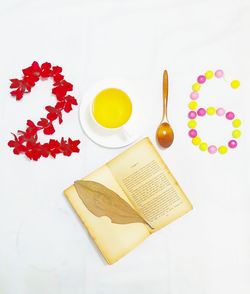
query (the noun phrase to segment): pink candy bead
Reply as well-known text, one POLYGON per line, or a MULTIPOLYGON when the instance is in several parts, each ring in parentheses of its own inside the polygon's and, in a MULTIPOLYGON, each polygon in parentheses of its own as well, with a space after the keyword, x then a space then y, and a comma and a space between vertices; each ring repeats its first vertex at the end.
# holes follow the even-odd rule
POLYGON ((225 114, 225 110, 223 108, 219 108, 216 110, 216 114, 219 116, 223 116, 225 114))
POLYGON ((200 85, 201 84, 205 83, 206 79, 207 78, 203 75, 199 75, 201 76, 198 76, 197 81, 200 85))
POLYGON ((223 70, 218 70, 215 72, 215 76, 218 78, 220 78, 224 76, 224 74, 223 70))
POLYGON ((197 118, 196 117, 197 115, 195 111, 191 111, 188 113, 188 117, 191 119, 197 118))
POLYGON ((195 129, 191 129, 188 134, 189 134, 190 137, 193 138, 197 136, 197 131, 195 129))
POLYGON ((198 116, 204 116, 206 114, 206 110, 203 108, 199 108, 197 112, 198 116))
POLYGON ((217 151, 217 147, 213 145, 210 145, 208 148, 208 152, 211 154, 215 154, 217 151))
POLYGON ((228 146, 231 148, 236 148, 237 146, 237 141, 235 140, 231 140, 228 142, 228 146))
POLYGON ((230 120, 234 119, 235 116, 233 112, 228 112, 226 113, 226 117, 229 121, 230 120))
POLYGON ((199 95, 198 92, 193 92, 190 94, 190 98, 193 100, 194 100, 198 99, 199 95))

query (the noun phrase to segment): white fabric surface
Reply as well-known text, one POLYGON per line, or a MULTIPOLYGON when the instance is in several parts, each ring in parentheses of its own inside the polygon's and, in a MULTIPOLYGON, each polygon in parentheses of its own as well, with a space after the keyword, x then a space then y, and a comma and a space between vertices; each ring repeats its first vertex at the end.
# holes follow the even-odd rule
MULTIPOLYGON (((172 0, 85 1, 81 0, 36 1, 26 0, 0 1, 0 166, 1 191, 0 196, 0 294, 108 294, 112 293, 129 294, 187 294, 250 293, 250 235, 249 231, 250 213, 249 139, 250 47, 249 35, 250 21, 250 2, 246 0, 237 1, 227 0, 220 1, 172 0), (141 107, 144 117, 141 134, 150 136, 154 141, 154 133, 161 116, 161 84, 162 70, 167 67, 170 77, 169 117, 176 134, 174 145, 168 150, 160 152, 194 205, 193 211, 149 238, 133 252, 113 266, 107 266, 62 194, 65 187, 104 163, 123 150, 112 150, 101 148, 90 141, 82 132, 78 119, 78 109, 64 116, 65 120, 52 137, 69 136, 82 139, 81 152, 68 158, 60 156, 56 159, 43 159, 38 162, 30 162, 22 156, 14 156, 7 145, 11 132, 24 128, 27 117, 36 120, 45 115, 44 106, 55 102, 54 97, 50 97, 50 82, 39 83, 19 104, 9 94, 9 79, 21 77, 21 69, 31 64, 33 60, 62 66, 67 80, 74 84, 74 93, 80 102, 87 87, 107 77, 121 78, 132 84, 140 94, 141 107), (213 81, 204 88, 204 102, 200 101, 203 106, 214 105, 234 110, 244 123, 242 127, 243 135, 236 150, 224 156, 210 156, 195 149, 187 135, 187 107, 191 85, 198 75, 209 69, 223 68, 229 79, 238 78, 242 85, 237 91, 233 91, 227 83, 213 81)), ((207 141, 228 139, 231 128, 227 121, 212 118, 200 120, 201 132, 207 141)))

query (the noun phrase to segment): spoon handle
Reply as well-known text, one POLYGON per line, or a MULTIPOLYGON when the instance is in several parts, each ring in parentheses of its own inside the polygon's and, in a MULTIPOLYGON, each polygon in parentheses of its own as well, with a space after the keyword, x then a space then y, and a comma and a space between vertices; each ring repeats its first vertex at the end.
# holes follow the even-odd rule
POLYGON ((167 110, 168 94, 168 74, 167 70, 164 70, 163 77, 163 116, 162 120, 168 120, 167 117, 167 110))

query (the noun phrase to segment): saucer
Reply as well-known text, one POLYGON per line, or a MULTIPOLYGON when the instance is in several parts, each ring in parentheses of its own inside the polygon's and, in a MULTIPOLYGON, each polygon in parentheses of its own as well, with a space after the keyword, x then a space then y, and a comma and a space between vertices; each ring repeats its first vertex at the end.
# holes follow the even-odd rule
POLYGON ((82 128, 87 137, 95 143, 103 147, 110 148, 119 148, 130 145, 132 143, 137 140, 140 136, 139 122, 140 122, 139 100, 134 88, 125 84, 127 83, 121 81, 105 80, 95 85, 86 91, 81 102, 79 110, 79 117, 82 128), (104 128, 98 125, 93 119, 91 115, 91 107, 93 100, 99 92, 108 88, 117 88, 123 90, 130 98, 132 102, 132 112, 131 116, 129 120, 125 125, 121 127, 116 129, 112 129, 104 128))

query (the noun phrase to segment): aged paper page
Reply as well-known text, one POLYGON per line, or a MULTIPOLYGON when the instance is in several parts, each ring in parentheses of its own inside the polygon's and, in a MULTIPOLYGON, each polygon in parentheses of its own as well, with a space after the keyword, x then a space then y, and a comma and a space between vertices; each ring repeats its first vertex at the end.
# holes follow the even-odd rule
MULTIPOLYGON (((111 223, 110 219, 105 216, 101 217, 97 217, 87 209, 78 195, 74 185, 73 185, 66 190, 64 192, 67 198, 79 217, 86 227, 89 233, 99 248, 108 263, 111 264, 118 260, 134 248, 151 234, 148 231, 147 226, 141 223, 121 224, 117 224, 111 223)), ((88 180, 95 181, 104 185, 115 192, 126 201, 129 202, 123 191, 113 177, 109 169, 105 165, 99 169, 83 179, 88 180)))
POLYGON ((111 161, 107 164, 117 181, 125 192, 135 208, 138 212, 153 228, 158 229, 164 226, 192 209, 192 206, 184 193, 154 147, 148 138, 146 138, 141 141, 111 161))

